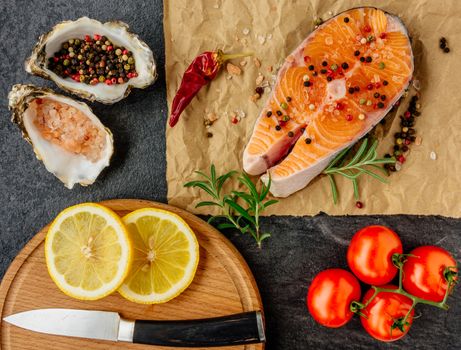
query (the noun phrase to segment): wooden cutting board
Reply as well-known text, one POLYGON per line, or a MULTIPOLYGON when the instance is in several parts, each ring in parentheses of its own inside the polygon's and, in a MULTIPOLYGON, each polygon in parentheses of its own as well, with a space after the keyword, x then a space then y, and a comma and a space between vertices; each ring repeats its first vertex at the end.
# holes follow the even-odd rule
MULTIPOLYGON (((58 289, 48 275, 44 255, 44 240, 48 227, 44 228, 33 237, 14 260, 6 273, 0 286, 0 323, 1 335, 0 342, 2 350, 38 350, 66 349, 70 350, 95 349, 148 349, 165 350, 170 348, 74 338, 42 334, 29 331, 13 326, 2 320, 6 316, 23 311, 40 308, 68 308, 113 311, 118 312, 126 319, 192 319, 221 316, 229 314, 263 309, 258 289, 251 272, 243 258, 236 249, 222 234, 202 220, 188 212, 165 204, 142 200, 127 200, 123 199, 101 202, 122 216, 133 210, 145 207, 153 207, 169 210, 181 216, 191 227, 196 234, 200 245, 200 260, 194 281, 185 292, 168 303, 156 305, 139 305, 126 300, 116 293, 98 301, 79 301, 66 296, 58 289)), ((259 350, 264 349, 263 343, 243 346, 221 347, 228 350, 259 350)))

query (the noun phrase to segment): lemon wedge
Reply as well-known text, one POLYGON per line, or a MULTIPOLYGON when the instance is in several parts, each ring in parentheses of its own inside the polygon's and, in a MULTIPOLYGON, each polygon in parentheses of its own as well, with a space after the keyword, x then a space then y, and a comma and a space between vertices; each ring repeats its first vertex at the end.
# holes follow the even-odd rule
POLYGON ((196 271, 199 259, 199 245, 194 233, 184 220, 176 214, 161 209, 149 208, 134 211, 122 218, 129 232, 133 245, 133 263, 129 274, 119 290, 120 294, 127 299, 137 303, 150 304, 163 303, 174 298, 180 294, 189 286, 193 279, 196 271))
POLYGON ((83 300, 97 300, 110 294, 118 289, 127 275, 131 265, 132 251, 129 235, 123 223, 116 213, 102 205, 91 203, 84 203, 67 208, 58 215, 49 228, 45 242, 45 255, 49 274, 60 290, 69 296, 83 300))

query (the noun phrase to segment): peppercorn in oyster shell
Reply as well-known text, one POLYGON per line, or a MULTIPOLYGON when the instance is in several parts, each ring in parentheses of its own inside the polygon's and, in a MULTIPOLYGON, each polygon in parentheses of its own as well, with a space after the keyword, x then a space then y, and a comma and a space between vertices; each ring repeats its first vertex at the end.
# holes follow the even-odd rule
POLYGON ((9 108, 12 112, 12 121, 18 125, 22 132, 23 137, 31 144, 38 159, 44 163, 46 169, 62 181, 67 188, 72 189, 75 184, 88 185, 93 183, 104 168, 108 166, 113 152, 113 135, 100 121, 86 104, 58 94, 47 88, 39 88, 32 85, 24 85, 18 84, 13 86, 8 96, 9 100, 9 108))
POLYGON ((132 88, 145 88, 152 84, 157 78, 156 65, 151 49, 134 34, 128 30, 128 25, 119 21, 115 21, 103 23, 86 17, 73 21, 65 21, 58 24, 49 32, 41 36, 32 53, 25 63, 25 68, 27 72, 34 74, 53 81, 62 89, 78 96, 92 101, 96 101, 106 104, 112 104, 121 100, 129 94, 132 88), (86 36, 92 38, 102 36, 107 38, 111 45, 124 48, 132 55, 136 72, 129 80, 110 84, 94 84, 81 82, 74 79, 57 74, 48 64, 62 48, 63 43, 76 40, 84 41, 86 36))

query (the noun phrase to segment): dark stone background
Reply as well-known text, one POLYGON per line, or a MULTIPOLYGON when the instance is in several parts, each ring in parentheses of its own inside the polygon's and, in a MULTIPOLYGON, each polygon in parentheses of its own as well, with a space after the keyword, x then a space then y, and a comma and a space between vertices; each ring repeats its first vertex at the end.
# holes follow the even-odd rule
MULTIPOLYGON (((164 66, 164 43, 162 25, 162 1, 156 0, 77 1, 69 0, 12 1, 0 0, 0 257, 0 278, 24 244, 62 209, 75 203, 114 198, 140 198, 166 202, 165 166, 165 126, 167 115, 164 66), (57 22, 68 19, 76 19, 82 16, 89 16, 102 21, 117 19, 127 22, 153 50, 159 67, 159 80, 145 91, 135 90, 127 99, 111 106, 92 103, 95 114, 114 132, 116 153, 109 170, 103 173, 94 185, 86 188, 78 186, 72 191, 68 190, 35 159, 32 149, 21 137, 18 128, 10 122, 10 114, 7 109, 7 94, 13 83, 29 83, 56 88, 52 83, 25 73, 23 65, 39 35, 47 31, 57 22)), ((261 292, 267 319, 268 349, 387 349, 391 348, 434 349, 461 349, 461 293, 459 287, 450 301, 452 307, 449 312, 422 306, 416 310, 422 316, 416 320, 408 336, 393 344, 378 343, 363 330, 357 316, 345 327, 336 330, 323 328, 315 323, 305 309, 305 297, 309 283, 318 271, 332 267, 346 267, 345 257, 348 241, 356 230, 368 224, 382 224, 390 226, 400 234, 406 250, 425 244, 437 244, 449 250, 460 262, 461 248, 459 241, 461 221, 439 217, 393 216, 332 217, 319 215, 313 218, 279 217, 264 218, 263 225, 274 234, 264 245, 263 250, 258 250, 250 238, 230 233, 226 234, 242 253, 253 271, 261 292)))

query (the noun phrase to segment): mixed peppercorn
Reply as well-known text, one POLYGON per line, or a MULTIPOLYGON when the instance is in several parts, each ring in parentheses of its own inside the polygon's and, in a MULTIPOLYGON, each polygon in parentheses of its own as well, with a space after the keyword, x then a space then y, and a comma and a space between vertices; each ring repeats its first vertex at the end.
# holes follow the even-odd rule
POLYGON ((78 82, 94 85, 100 83, 104 83, 108 85, 126 83, 129 79, 137 77, 136 66, 135 59, 132 52, 121 46, 117 46, 105 36, 94 34, 93 38, 87 34, 84 39, 71 39, 61 44, 60 50, 50 57, 48 63, 48 68, 62 78, 70 78, 78 82))
MULTIPOLYGON (((400 132, 394 133, 395 140, 392 152, 385 154, 384 158, 390 158, 393 156, 396 160, 396 164, 386 164, 385 168, 392 172, 399 171, 402 165, 406 160, 406 156, 409 150, 409 146, 413 143, 420 144, 420 140, 416 135, 416 131, 414 127, 416 121, 416 117, 420 117, 419 107, 420 109, 419 99, 417 95, 413 95, 411 99, 407 110, 404 114, 400 116, 400 132)), ((400 105, 400 100, 396 105, 400 105)))
POLYGON ((441 37, 439 41, 439 46, 441 50, 443 50, 444 53, 449 53, 450 51, 449 46, 448 48, 448 43, 445 37, 441 37))

